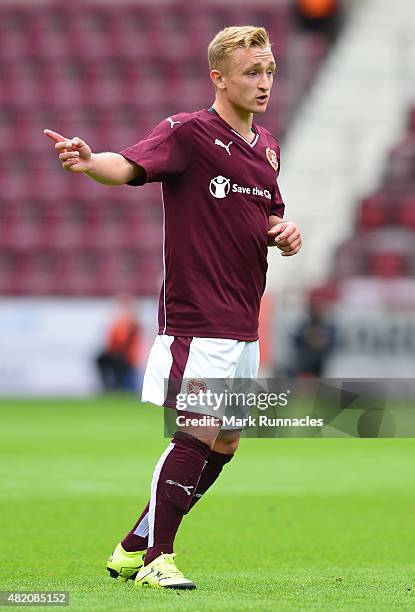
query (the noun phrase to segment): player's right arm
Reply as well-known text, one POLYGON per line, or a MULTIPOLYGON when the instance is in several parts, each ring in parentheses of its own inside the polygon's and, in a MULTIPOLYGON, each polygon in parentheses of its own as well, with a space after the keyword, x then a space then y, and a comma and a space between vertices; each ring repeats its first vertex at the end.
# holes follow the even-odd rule
POLYGON ((87 143, 77 137, 68 139, 50 130, 44 130, 44 133, 55 142, 55 148, 59 154, 59 159, 62 165, 65 170, 77 173, 83 173, 98 182, 107 185, 122 185, 138 179, 145 179, 145 171, 142 167, 127 159, 118 153, 109 152, 94 154, 91 150, 87 143))

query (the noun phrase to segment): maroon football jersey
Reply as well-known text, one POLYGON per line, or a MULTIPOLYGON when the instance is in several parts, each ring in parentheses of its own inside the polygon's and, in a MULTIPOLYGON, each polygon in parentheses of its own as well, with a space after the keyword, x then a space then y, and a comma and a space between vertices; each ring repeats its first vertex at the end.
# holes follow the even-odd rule
MULTIPOLYGON (((276 180, 279 172, 279 146, 274 137, 264 129, 254 124, 255 137, 251 144, 234 130, 211 108, 191 113, 182 113, 163 120, 143 140, 120 152, 123 156, 144 168, 147 182, 161 182, 164 213, 164 279, 159 302, 159 333, 176 336, 213 337, 252 341, 258 339, 258 323, 260 300, 264 290, 267 267, 267 235, 269 214, 283 216, 284 206, 276 180)), ((143 184, 133 180, 132 184, 143 184)))

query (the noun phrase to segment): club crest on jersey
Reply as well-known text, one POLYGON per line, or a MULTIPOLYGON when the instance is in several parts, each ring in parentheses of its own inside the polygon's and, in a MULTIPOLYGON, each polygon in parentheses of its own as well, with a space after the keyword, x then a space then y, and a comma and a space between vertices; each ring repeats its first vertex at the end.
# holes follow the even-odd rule
POLYGON ((187 391, 190 395, 190 393, 194 394, 198 394, 201 392, 206 393, 207 391, 207 386, 205 382, 201 380, 194 379, 190 379, 187 385, 187 391))
POLYGON ((277 172, 278 170, 279 165, 276 151, 267 147, 266 150, 266 155, 267 159, 274 170, 277 172))

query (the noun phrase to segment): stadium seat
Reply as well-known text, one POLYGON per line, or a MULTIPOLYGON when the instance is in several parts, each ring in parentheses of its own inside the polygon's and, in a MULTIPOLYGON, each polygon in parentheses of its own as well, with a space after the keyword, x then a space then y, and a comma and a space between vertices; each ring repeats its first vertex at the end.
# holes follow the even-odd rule
POLYGON ((75 249, 71 251, 63 252, 59 253, 56 264, 56 273, 53 280, 54 288, 54 293, 58 295, 95 295, 99 288, 97 279, 98 259, 97 253, 93 251, 75 249))
POLYGON ((338 246, 334 258, 331 275, 331 278, 340 281, 352 276, 364 275, 366 272, 366 266, 364 245, 364 241, 361 236, 357 235, 338 246))
POLYGON ((309 296, 309 301, 310 305, 319 307, 322 306, 327 306, 334 303, 338 297, 338 288, 337 283, 333 281, 330 281, 325 284, 313 287, 310 291, 309 296))
POLYGON ((54 293, 54 271, 56 259, 54 253, 43 249, 37 249, 26 252, 22 251, 17 254, 15 289, 15 293, 19 294, 42 295, 49 295, 54 293))
MULTIPOLYGON (((3 62, 19 62, 24 61, 27 56, 27 44, 24 31, 23 31, 12 26, 7 27, 3 20, 0 24, 0 56, 3 62)), ((0 12, 0 17, 4 19, 4 11, 2 11, 3 15, 0 12)))
POLYGON ((369 258, 367 271, 369 275, 385 278, 392 278, 406 275, 407 271, 405 258, 400 252, 381 252, 372 254, 369 258))
POLYGON ((388 224, 392 216, 391 211, 388 207, 384 197, 378 193, 363 199, 360 204, 358 211, 358 218, 357 223, 358 229, 366 230, 371 230, 388 224))
POLYGON ((19 285, 17 275, 17 258, 14 252, 10 249, 6 250, 2 248, 0 250, 0 295, 15 295, 19 285))
POLYGON ((401 226, 406 227, 414 231, 415 231, 415 190, 413 195, 407 198, 403 198, 399 205, 398 210, 398 221, 401 226))

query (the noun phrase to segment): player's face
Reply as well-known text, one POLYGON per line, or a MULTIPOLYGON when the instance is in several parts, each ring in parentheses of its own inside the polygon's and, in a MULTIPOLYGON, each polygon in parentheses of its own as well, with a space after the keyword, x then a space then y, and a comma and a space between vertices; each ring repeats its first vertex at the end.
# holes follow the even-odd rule
POLYGON ((230 57, 227 69, 223 76, 223 80, 226 86, 225 92, 228 99, 235 107, 254 113, 264 113, 267 107, 273 82, 276 65, 274 57, 270 48, 265 48, 253 46, 247 49, 241 48, 234 51, 230 57))

